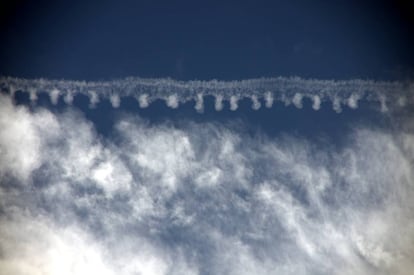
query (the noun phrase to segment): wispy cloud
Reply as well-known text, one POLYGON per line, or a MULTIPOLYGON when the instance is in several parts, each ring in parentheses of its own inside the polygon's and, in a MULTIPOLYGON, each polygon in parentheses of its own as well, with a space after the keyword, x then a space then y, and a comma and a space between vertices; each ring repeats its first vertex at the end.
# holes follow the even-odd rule
MULTIPOLYGON (((360 126, 351 130, 343 146, 336 147, 287 135, 272 138, 263 134, 258 138, 232 127, 219 124, 184 121, 178 127, 166 123, 150 124, 141 118, 127 115, 117 120, 113 139, 104 138, 96 133, 92 124, 74 109, 58 115, 42 108, 31 112, 28 108, 15 106, 8 95, 0 97, 0 210, 0 270, 16 274, 88 274, 97 272, 101 274, 395 274, 409 274, 414 268, 414 184, 414 134, 407 130, 393 131, 360 126)), ((292 104, 300 104, 298 95, 292 104)), ((272 102, 268 95, 266 102, 272 102)))
POLYGON ((264 100, 267 107, 271 107, 274 101, 281 101, 287 104, 293 103, 297 108, 302 108, 302 99, 307 98, 313 101, 313 109, 318 110, 323 102, 332 102, 332 108, 339 113, 344 105, 353 109, 358 108, 358 100, 369 100, 378 103, 381 111, 385 112, 390 108, 400 108, 402 104, 414 104, 414 86, 412 82, 391 82, 355 79, 338 81, 328 80, 303 79, 298 77, 283 77, 251 79, 236 81, 178 81, 170 79, 161 79, 127 78, 119 80, 95 82, 37 79, 27 79, 7 77, 0 77, 0 88, 13 95, 16 91, 24 91, 29 93, 32 101, 36 101, 38 93, 45 92, 49 94, 52 103, 56 104, 62 95, 66 103, 71 104, 74 95, 80 94, 89 96, 92 108, 101 99, 109 99, 113 107, 119 107, 122 97, 131 96, 136 98, 143 109, 156 99, 163 99, 170 108, 177 108, 181 102, 196 101, 196 110, 202 110, 202 96, 214 96, 216 100, 215 110, 222 110, 222 100, 229 101, 231 110, 236 110, 238 99, 248 98, 252 100, 252 108, 256 110, 260 108, 261 104, 259 100, 264 100))

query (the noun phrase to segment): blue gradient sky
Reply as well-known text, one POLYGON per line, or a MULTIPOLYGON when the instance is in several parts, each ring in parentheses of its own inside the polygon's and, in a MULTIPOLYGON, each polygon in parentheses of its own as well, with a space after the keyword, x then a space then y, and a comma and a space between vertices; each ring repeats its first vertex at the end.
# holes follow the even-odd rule
POLYGON ((157 77, 171 77, 179 79, 240 79, 279 75, 288 76, 295 75, 307 78, 334 79, 364 78, 385 79, 402 79, 412 76, 414 63, 412 31, 413 15, 407 1, 295 1, 94 1, 7 1, 3 3, 0 29, 2 40, 0 47, 0 74, 21 77, 41 77, 92 80, 117 78, 126 76, 157 77))

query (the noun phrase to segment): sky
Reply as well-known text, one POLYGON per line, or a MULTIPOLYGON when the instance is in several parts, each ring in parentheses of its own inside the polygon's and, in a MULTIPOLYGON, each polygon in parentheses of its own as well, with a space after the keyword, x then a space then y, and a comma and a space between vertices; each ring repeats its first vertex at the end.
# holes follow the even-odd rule
POLYGON ((377 79, 403 79, 411 76, 414 64, 412 31, 413 13, 408 1, 371 1, 319 0, 310 2, 301 0, 285 1, 124 1, 25 1, 2 1, 0 58, 1 62, 0 72, 5 75, 33 78, 43 77, 62 79, 89 80, 122 78, 128 76, 153 77, 171 77, 182 80, 209 79, 228 80, 280 76, 299 76, 307 78, 336 79, 362 78, 377 79))
POLYGON ((0 274, 123 274, 128 275, 235 274, 336 274, 389 274, 412 275, 414 268, 414 149, 413 13, 406 1, 227 1, 76 1, 4 1, 0 7, 0 218, 0 274))

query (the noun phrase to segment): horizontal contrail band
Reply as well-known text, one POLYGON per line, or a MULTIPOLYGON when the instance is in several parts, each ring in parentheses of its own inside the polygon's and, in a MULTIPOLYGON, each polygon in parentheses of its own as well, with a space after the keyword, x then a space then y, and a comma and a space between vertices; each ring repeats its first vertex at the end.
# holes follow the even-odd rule
POLYGON ((118 80, 106 81, 81 81, 15 78, 11 77, 0 77, 0 88, 12 94, 17 91, 28 92, 32 101, 36 101, 38 93, 49 93, 52 103, 56 103, 61 96, 67 104, 71 104, 75 95, 81 94, 89 97, 92 106, 102 99, 109 99, 114 107, 118 107, 122 97, 132 96, 138 100, 141 108, 145 108, 153 101, 157 99, 163 99, 170 108, 177 108, 181 102, 195 101, 195 108, 199 111, 203 111, 203 96, 214 96, 216 100, 215 106, 216 110, 222 110, 224 101, 229 101, 230 109, 235 111, 238 107, 238 100, 245 98, 252 99, 252 109, 259 109, 262 105, 270 108, 275 101, 281 101, 287 105, 292 104, 298 108, 303 108, 302 99, 309 98, 312 102, 312 108, 318 110, 323 102, 331 102, 334 110, 340 113, 342 104, 354 109, 358 107, 358 100, 366 100, 378 102, 382 111, 387 111, 389 107, 400 107, 413 104, 414 100, 414 82, 393 82, 366 80, 357 79, 336 81, 332 80, 324 80, 304 79, 297 77, 286 77, 264 78, 235 81, 220 81, 216 80, 204 81, 179 81, 167 78, 151 79, 132 77, 118 80))

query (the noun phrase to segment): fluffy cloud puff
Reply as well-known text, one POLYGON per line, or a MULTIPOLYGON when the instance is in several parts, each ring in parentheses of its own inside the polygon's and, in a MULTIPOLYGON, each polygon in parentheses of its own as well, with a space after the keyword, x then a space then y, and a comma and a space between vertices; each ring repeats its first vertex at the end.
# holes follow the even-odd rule
POLYGON ((43 109, 30 111, 25 107, 15 107, 8 97, 0 96, 0 113, 1 184, 0 193, 0 270, 15 274, 194 274, 408 274, 414 269, 414 214, 413 135, 409 132, 391 133, 385 130, 362 127, 353 129, 346 138, 347 142, 341 148, 289 136, 270 137, 263 135, 250 136, 234 127, 210 123, 197 124, 187 120, 176 127, 166 124, 150 125, 138 117, 126 116, 117 121, 112 140, 99 136, 91 123, 73 110, 58 114, 43 109))

